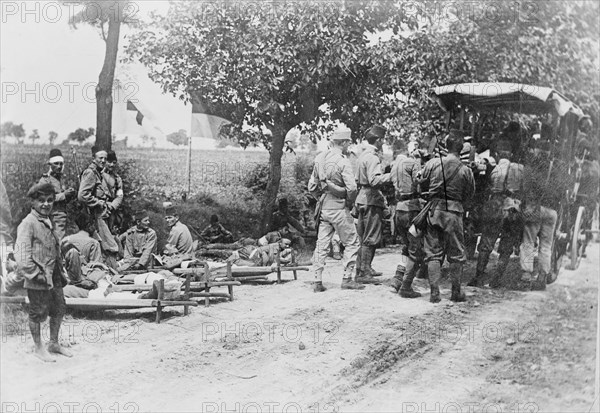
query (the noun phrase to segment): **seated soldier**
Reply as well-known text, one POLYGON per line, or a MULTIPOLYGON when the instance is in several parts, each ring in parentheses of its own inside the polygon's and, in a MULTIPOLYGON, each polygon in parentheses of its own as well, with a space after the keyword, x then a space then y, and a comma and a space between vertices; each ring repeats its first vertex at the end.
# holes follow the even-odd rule
POLYGON ((149 227, 150 223, 149 214, 145 211, 135 212, 135 218, 136 224, 134 228, 128 231, 125 239, 123 264, 119 267, 119 271, 130 270, 137 270, 149 268, 152 261, 152 254, 156 251, 157 237, 156 232, 149 227))
POLYGON ((233 237, 232 233, 224 228, 219 222, 219 218, 216 214, 211 216, 210 220, 210 224, 203 230, 201 234, 201 238, 208 244, 219 243, 233 243, 233 237))
POLYGON ((267 266, 276 267, 276 256, 279 252, 281 264, 287 264, 291 262, 291 241, 285 238, 276 243, 269 244, 265 246, 259 246, 249 245, 234 251, 227 261, 238 266, 249 266, 253 267, 260 266, 267 266))
POLYGON ((179 214, 177 208, 172 206, 165 209, 165 220, 170 229, 169 236, 163 252, 163 261, 166 269, 171 269, 180 266, 183 261, 193 259, 193 240, 190 232, 187 226, 179 221, 179 214))
POLYGON ((82 212, 74 219, 79 231, 64 238, 61 243, 61 250, 65 259, 65 266, 70 284, 80 286, 83 288, 90 289, 95 287, 95 283, 89 281, 84 274, 87 270, 86 266, 92 262, 102 262, 102 256, 100 243, 89 235, 95 232, 95 221, 86 212, 82 212))

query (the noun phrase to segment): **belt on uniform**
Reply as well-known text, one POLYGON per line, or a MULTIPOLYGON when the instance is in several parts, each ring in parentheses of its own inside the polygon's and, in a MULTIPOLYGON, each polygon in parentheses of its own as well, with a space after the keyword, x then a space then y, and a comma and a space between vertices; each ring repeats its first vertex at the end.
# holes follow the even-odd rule
POLYGON ((415 193, 411 194, 397 194, 396 197, 397 201, 405 201, 419 198, 419 194, 415 193))

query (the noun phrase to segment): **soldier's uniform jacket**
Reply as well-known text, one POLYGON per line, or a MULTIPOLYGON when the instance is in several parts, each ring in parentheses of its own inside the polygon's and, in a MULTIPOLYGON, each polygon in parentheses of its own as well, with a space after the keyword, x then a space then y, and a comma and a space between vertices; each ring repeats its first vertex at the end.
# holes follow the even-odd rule
POLYGON ((210 224, 201 232, 201 237, 205 238, 209 241, 224 236, 232 236, 231 232, 227 230, 219 223, 215 224, 217 225, 210 224))
POLYGON ((136 227, 132 231, 128 231, 125 242, 124 253, 124 258, 127 260, 138 258, 137 262, 145 267, 147 267, 151 260, 151 254, 156 252, 157 238, 156 232, 150 228, 143 230, 136 227))
POLYGON ((422 171, 422 179, 423 185, 428 187, 429 195, 429 199, 434 199, 443 200, 437 204, 435 209, 446 210, 446 205, 448 211, 464 213, 463 203, 469 200, 473 196, 475 189, 475 184, 472 172, 468 167, 464 165, 456 155, 451 153, 442 160, 438 157, 432 159, 425 164, 422 171), (445 178, 445 192, 444 189, 444 176, 445 178), (443 163, 443 175, 442 172, 442 161, 443 163), (445 201, 447 198, 447 205, 445 201))
POLYGON ((491 193, 510 195, 512 196, 521 195, 523 187, 523 174, 524 168, 522 164, 511 162, 507 158, 502 158, 490 174, 490 183, 489 188, 491 193))
POLYGON ((375 206, 384 208, 386 206, 384 197, 379 187, 382 183, 390 182, 390 173, 384 174, 382 171, 380 158, 376 153, 376 147, 365 142, 363 151, 359 156, 356 174, 356 181, 358 185, 359 191, 356 201, 356 204, 375 206))
POLYGON ((396 207, 396 211, 419 211, 421 207, 419 199, 417 175, 421 168, 420 160, 401 154, 396 157, 390 172, 391 179, 396 190, 396 200, 398 201, 396 207))
POLYGON ((60 179, 48 172, 42 175, 40 179, 39 183, 49 183, 53 186, 55 193, 55 201, 53 205, 52 212, 66 212, 66 206, 68 201, 65 194, 65 188, 62 183, 60 179))
POLYGON ((78 199, 85 204, 89 209, 102 210, 105 208, 108 195, 105 188, 103 185, 103 180, 102 173, 94 163, 91 163, 87 169, 82 174, 78 194, 78 199))
POLYGON ((100 243, 91 237, 86 232, 79 232, 65 237, 61 242, 61 246, 63 253, 67 250, 72 247, 76 248, 79 253, 81 260, 81 265, 86 265, 91 262, 100 262, 102 259, 100 243))
MULTIPOLYGON (((33 209, 23 220, 18 227, 14 254, 17 264, 17 275, 24 278, 24 289, 49 290, 54 288, 54 272, 58 269, 62 269, 63 264, 59 248, 59 240, 53 232, 52 221, 47 217, 43 217, 33 209)), ((62 284, 57 287, 62 287, 67 284, 67 280, 62 270, 60 270, 62 284)))
POLYGON ((345 209, 347 199, 351 202, 355 199, 357 189, 352 167, 348 159, 339 148, 333 148, 317 156, 311 177, 308 184, 308 190, 316 194, 323 193, 325 194, 322 207, 323 210, 332 210, 345 209), (334 184, 342 190, 346 191, 342 197, 342 191, 335 191, 335 193, 327 189, 326 180, 330 180, 334 184))
POLYGON ((178 220, 171 229, 168 237, 167 244, 172 246, 176 249, 178 253, 185 254, 191 254, 193 251, 193 240, 190 232, 187 226, 179 221, 178 220))
POLYGON ((122 203, 124 195, 123 190, 123 185, 121 177, 115 173, 111 173, 104 171, 102 172, 103 184, 103 191, 106 195, 107 199, 112 205, 114 209, 118 209, 122 203))

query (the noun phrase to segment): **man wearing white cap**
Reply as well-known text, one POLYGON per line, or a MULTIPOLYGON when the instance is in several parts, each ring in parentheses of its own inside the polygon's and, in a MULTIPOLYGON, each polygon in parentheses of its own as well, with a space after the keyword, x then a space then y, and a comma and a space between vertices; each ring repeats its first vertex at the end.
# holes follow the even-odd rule
POLYGON ((65 236, 66 228, 67 214, 66 209, 67 203, 74 199, 76 194, 76 190, 72 188, 65 188, 61 180, 64 167, 64 159, 60 150, 54 147, 50 152, 48 162, 50 169, 47 173, 43 174, 39 182, 40 184, 48 183, 53 186, 55 193, 55 200, 50 217, 54 224, 54 233, 61 239, 65 236))
POLYGON ((357 284, 353 279, 359 246, 359 241, 355 226, 349 208, 353 203, 357 193, 355 180, 350 163, 345 155, 351 142, 351 131, 347 129, 335 131, 331 139, 332 145, 328 151, 317 157, 308 186, 309 191, 319 197, 317 218, 318 228, 318 237, 314 254, 315 276, 314 292, 321 292, 326 290, 322 283, 322 274, 332 237, 336 231, 345 247, 342 262, 345 269, 341 289, 364 289, 363 285, 357 284))

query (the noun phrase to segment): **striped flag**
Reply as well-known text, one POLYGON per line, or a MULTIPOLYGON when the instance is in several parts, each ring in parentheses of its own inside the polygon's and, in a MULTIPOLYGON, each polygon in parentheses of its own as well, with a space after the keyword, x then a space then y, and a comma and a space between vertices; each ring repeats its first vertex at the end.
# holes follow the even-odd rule
POLYGON ((223 126, 231 123, 230 121, 216 114, 215 112, 211 111, 205 100, 200 97, 197 93, 192 93, 192 103, 191 126, 191 137, 200 137, 218 139, 220 128, 223 126))

